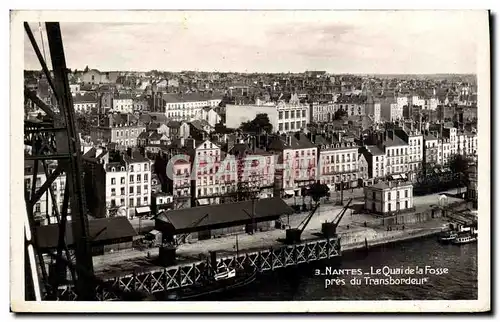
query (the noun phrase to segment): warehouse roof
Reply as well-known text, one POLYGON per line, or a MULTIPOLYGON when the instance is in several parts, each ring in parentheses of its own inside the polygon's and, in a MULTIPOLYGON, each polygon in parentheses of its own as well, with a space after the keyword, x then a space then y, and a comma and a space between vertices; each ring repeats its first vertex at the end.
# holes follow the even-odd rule
MULTIPOLYGON (((252 201, 243 201, 241 202, 220 204, 214 205, 204 206, 168 211, 157 217, 157 229, 165 223, 172 225, 175 230, 175 234, 192 232, 248 224, 252 224, 252 201)), ((287 214, 291 214, 294 212, 281 198, 255 199, 255 222, 259 222, 277 219, 281 216, 287 214)))
MULTIPOLYGON (((137 236, 136 232, 126 217, 115 217, 111 218, 106 218, 89 220, 89 238, 94 243, 108 243, 116 239, 137 236)), ((59 228, 58 224, 52 224, 50 225, 36 227, 36 231, 39 245, 41 249, 57 248, 59 233, 59 228)), ((66 226, 66 242, 68 246, 72 245, 74 243, 71 222, 68 222, 66 226)))

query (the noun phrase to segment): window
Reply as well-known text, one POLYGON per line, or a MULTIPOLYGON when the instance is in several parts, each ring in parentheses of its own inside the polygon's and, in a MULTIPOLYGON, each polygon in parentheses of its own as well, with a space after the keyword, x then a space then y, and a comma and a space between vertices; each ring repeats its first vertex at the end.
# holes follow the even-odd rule
POLYGON ((400 191, 397 191, 397 199, 399 199, 400 195, 400 191))
POLYGON ((129 193, 133 194, 134 192, 134 188, 135 187, 131 186, 129 188, 129 193))
POLYGON ((146 196, 142 199, 144 200, 144 204, 147 204, 148 202, 148 197, 146 196))
POLYGON ((141 182, 141 176, 139 173, 137 176, 137 182, 141 182))
POLYGON ((36 203, 35 208, 35 212, 41 212, 41 207, 40 203, 36 203))
POLYGON ((129 182, 132 183, 134 182, 134 177, 135 176, 131 175, 129 177, 129 182))
POLYGON ((124 205, 125 204, 125 200, 126 199, 122 198, 120 200, 120 205, 124 205))
POLYGON ((136 206, 140 206, 141 204, 141 200, 139 196, 136 200, 136 206))
POLYGON ((111 178, 111 185, 115 185, 116 183, 116 179, 115 178, 111 178))
POLYGON ((137 194, 140 194, 141 192, 141 186, 137 186, 137 194))
POLYGON ((148 166, 147 162, 144 166, 144 170, 147 171, 148 170, 148 166))
POLYGON ((146 192, 148 191, 148 185, 144 185, 143 188, 145 193, 146 192))
POLYGON ((389 212, 392 211, 391 207, 391 203, 389 203, 388 206, 388 210, 389 212))
POLYGON ((376 192, 372 192, 372 199, 374 199, 375 201, 376 197, 376 192))
POLYGON ((406 199, 405 204, 405 209, 408 209, 408 202, 406 199))
POLYGON ((408 195, 408 190, 405 190, 405 196, 407 199, 408 195))
POLYGON ((388 195, 388 200, 391 200, 391 192, 389 192, 388 195))
POLYGON ((121 184, 125 184, 125 177, 121 177, 121 184))
POLYGON ((120 193, 122 196, 125 195, 125 189, 123 186, 120 190, 120 193))
POLYGON ((132 164, 130 167, 130 172, 134 172, 134 167, 132 164))

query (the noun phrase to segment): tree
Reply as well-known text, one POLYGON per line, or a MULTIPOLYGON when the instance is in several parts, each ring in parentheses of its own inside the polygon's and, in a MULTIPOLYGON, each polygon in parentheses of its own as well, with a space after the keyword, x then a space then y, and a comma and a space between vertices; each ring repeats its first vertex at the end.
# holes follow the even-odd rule
POLYGON ((272 124, 270 124, 269 118, 267 114, 257 114, 255 118, 251 121, 245 122, 241 124, 240 129, 245 132, 250 132, 259 134, 263 132, 268 133, 272 133, 273 128, 272 124))
POLYGON ((337 110, 334 114, 333 119, 336 120, 340 120, 344 117, 347 116, 347 111, 343 109, 341 109, 337 110))
POLYGON ((329 191, 330 191, 329 187, 325 184, 322 184, 318 182, 317 182, 309 186, 309 193, 308 193, 315 202, 318 202, 322 197, 326 197, 329 196, 329 191))
POLYGON ((469 177, 469 162, 465 156, 459 154, 455 154, 451 159, 449 163, 449 167, 453 174, 457 175, 459 180, 462 179, 466 185, 467 183, 468 185, 469 177))

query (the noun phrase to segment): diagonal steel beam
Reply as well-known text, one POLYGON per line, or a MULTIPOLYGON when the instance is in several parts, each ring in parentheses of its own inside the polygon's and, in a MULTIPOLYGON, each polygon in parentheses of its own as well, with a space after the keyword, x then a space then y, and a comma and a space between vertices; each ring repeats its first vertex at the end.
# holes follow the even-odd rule
POLYGON ((56 90, 49 71, 47 66, 38 46, 33 34, 27 22, 24 22, 24 27, 26 32, 35 52, 37 57, 46 76, 48 82, 57 100, 59 96, 57 91, 56 90))
MULTIPOLYGON (((43 185, 33 194, 31 199, 30 202, 31 205, 34 205, 43 195, 52 184, 58 176, 62 173, 63 169, 64 168, 60 165, 59 164, 52 174, 48 177, 47 178, 43 185)), ((39 169, 38 168, 38 160, 35 160, 35 170, 39 169)))
POLYGON ((41 109, 50 117, 51 117, 53 120, 56 116, 54 112, 51 107, 41 100, 37 95, 37 94, 25 87, 24 92, 25 98, 27 98, 30 100, 41 109))

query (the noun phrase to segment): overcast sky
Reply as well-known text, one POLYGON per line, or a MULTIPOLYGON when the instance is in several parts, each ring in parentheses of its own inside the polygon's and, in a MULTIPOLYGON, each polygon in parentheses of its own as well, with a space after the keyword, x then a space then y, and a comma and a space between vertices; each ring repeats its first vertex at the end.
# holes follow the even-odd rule
MULTIPOLYGON (((146 71, 154 69, 169 71, 191 70, 210 71, 259 72, 299 72, 307 70, 324 70, 335 73, 476 73, 476 43, 480 29, 481 13, 471 11, 379 12, 369 11, 347 12, 292 11, 286 12, 220 12, 165 12, 161 18, 161 22, 149 23, 128 23, 122 19, 121 23, 95 22, 90 23, 60 22, 68 67, 73 69, 94 68, 101 70, 127 70, 146 71)), ((25 36, 25 69, 40 68, 27 36, 25 36)), ((39 24, 35 22, 30 24, 37 40, 40 44, 39 24)), ((42 30, 47 58, 49 53, 45 31, 42 30)))

